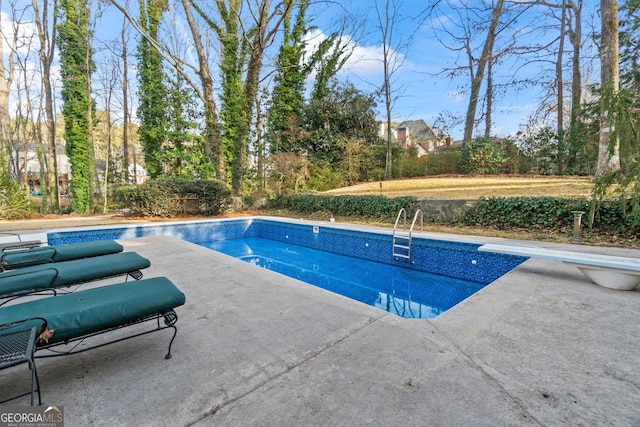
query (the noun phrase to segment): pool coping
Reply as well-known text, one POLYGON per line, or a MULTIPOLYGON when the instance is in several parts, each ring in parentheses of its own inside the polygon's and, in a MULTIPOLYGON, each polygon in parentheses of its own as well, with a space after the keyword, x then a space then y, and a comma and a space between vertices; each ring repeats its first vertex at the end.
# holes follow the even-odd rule
MULTIPOLYGON (((38 362, 45 404, 64 405, 69 425, 129 423, 139 425, 301 425, 389 425, 400 421, 405 425, 634 425, 640 418, 640 366, 636 363, 640 337, 640 326, 636 320, 640 291, 614 291, 591 284, 576 268, 555 261, 532 258, 435 320, 405 320, 322 290, 171 237, 150 237, 121 240, 126 249, 136 251, 153 261, 146 277, 166 275, 187 294, 187 304, 179 309, 178 336, 171 361, 162 360, 165 339, 157 336, 132 340, 79 355, 38 362)), ((537 242, 541 246, 640 257, 640 251, 537 242)), ((3 383, 16 384, 26 373, 17 369, 3 374, 3 383)))

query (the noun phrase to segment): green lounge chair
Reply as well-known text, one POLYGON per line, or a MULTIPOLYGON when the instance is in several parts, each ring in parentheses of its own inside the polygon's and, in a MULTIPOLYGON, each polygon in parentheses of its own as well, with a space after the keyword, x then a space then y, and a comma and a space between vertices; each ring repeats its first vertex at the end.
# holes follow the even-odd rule
MULTIPOLYGON (((176 323, 178 319, 175 308, 184 304, 187 297, 166 277, 158 277, 130 283, 120 283, 56 296, 52 296, 0 307, 0 348, 10 347, 16 338, 11 335, 37 327, 39 337, 34 344, 35 357, 50 357, 81 352, 168 328, 174 329, 165 358, 171 358, 171 348, 177 333, 176 323), (144 322, 150 322, 150 328, 125 336, 121 335, 108 342, 91 345, 87 338, 144 322), (75 344, 83 340, 83 345, 75 344)), ((38 397, 40 398, 39 382, 35 373, 35 359, 31 358, 30 363, 33 373, 31 394, 33 405, 34 383, 38 386, 38 397)), ((16 365, 14 364, 0 365, 0 369, 16 365)))
POLYGON ((12 297, 17 294, 33 291, 70 286, 109 277, 127 274, 137 280, 141 279, 143 275, 140 270, 150 267, 150 261, 134 252, 118 253, 76 260, 24 267, 19 269, 0 272, 0 298, 12 297))
POLYGON ((113 240, 98 240, 96 241, 75 243, 71 244, 48 246, 35 243, 25 248, 24 242, 16 242, 14 245, 10 244, 4 244, 0 261, 0 268, 7 270, 21 268, 28 266, 54 262, 61 262, 110 254, 118 253, 123 251, 123 246, 113 240))

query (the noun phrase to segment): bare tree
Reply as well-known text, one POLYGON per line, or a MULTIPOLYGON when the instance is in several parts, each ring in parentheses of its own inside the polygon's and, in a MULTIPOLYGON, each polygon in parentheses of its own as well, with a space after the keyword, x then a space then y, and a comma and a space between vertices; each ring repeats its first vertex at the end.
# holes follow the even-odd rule
POLYGON ((51 77, 51 69, 54 59, 55 47, 57 8, 57 1, 53 0, 52 10, 49 9, 49 0, 42 2, 43 7, 41 13, 38 4, 38 0, 32 0, 32 3, 40 45, 39 54, 42 67, 42 83, 44 91, 44 96, 47 134, 48 158, 47 172, 44 176, 45 180, 45 191, 43 191, 43 199, 49 195, 51 204, 51 210, 58 213, 60 206, 60 193, 59 189, 55 121, 54 92, 51 77), (52 21, 50 26, 49 23, 50 17, 52 21))
POLYGON ((428 12, 428 16, 435 17, 434 35, 444 47, 456 56, 438 75, 451 79, 468 76, 467 83, 460 86, 468 94, 467 111, 462 120, 446 112, 449 117, 441 120, 464 122, 464 141, 472 140, 474 130, 483 118, 485 123, 484 135, 489 136, 492 129, 494 101, 505 90, 512 90, 516 86, 530 84, 529 77, 519 75, 528 62, 524 57, 536 47, 528 46, 524 41, 534 29, 531 25, 518 25, 518 21, 529 12, 532 5, 526 2, 498 0, 467 5, 461 5, 456 2, 442 0, 434 3, 433 8, 428 12), (486 88, 483 99, 482 88, 486 81, 486 88), (504 73, 509 69, 509 74, 504 73))
POLYGON ((582 30, 582 20, 583 0, 575 0, 568 3, 570 13, 574 16, 569 21, 569 40, 573 47, 572 64, 572 77, 570 126, 576 126, 580 120, 580 110, 582 103, 582 75, 581 68, 582 30))
MULTIPOLYGON (((582 20, 583 0, 560 0, 559 3, 544 1, 536 1, 529 4, 543 7, 552 11, 559 10, 561 15, 556 17, 559 36, 544 48, 552 47, 556 55, 555 68, 555 84, 557 109, 556 113, 558 134, 562 136, 565 126, 565 111, 564 88, 567 84, 564 77, 565 71, 564 60, 566 52, 565 47, 565 40, 568 39, 572 47, 571 62, 571 104, 569 126, 571 127, 577 124, 580 119, 580 111, 582 100, 582 74, 581 53, 583 41, 582 36, 582 20), (558 47, 554 46, 557 41, 558 47)), ((539 31, 547 31, 542 26, 539 31)))
POLYGON ((385 168, 385 179, 390 179, 392 174, 392 109, 399 95, 392 93, 399 88, 391 87, 395 86, 394 75, 403 65, 405 56, 402 54, 407 49, 409 42, 407 39, 400 39, 398 28, 396 26, 401 24, 402 20, 401 11, 403 4, 403 0, 375 0, 375 11, 377 19, 377 28, 380 32, 382 52, 383 81, 381 90, 384 102, 386 125, 386 145, 385 168))
MULTIPOLYGON (((121 57, 123 69, 122 70, 122 97, 123 119, 123 161, 122 163, 124 179, 125 183, 130 184, 129 167, 131 158, 130 153, 130 144, 129 131, 130 121, 128 77, 129 73, 128 68, 128 53, 126 31, 126 18, 123 18, 120 37, 121 39, 121 57)), ((133 167, 134 183, 137 183, 136 176, 136 166, 134 161, 133 167)), ((128 9, 129 3, 127 0, 126 6, 128 9)), ((135 147, 133 147, 134 156, 135 154, 135 147)))
MULTIPOLYGON (((18 24, 19 20, 13 18, 13 26, 10 33, 6 33, 4 25, 1 30, 2 38, 0 41, 0 178, 4 178, 4 174, 11 174, 11 161, 10 157, 11 149, 11 136, 9 106, 10 93, 15 71, 15 58, 18 40, 18 24), (3 50, 5 39, 10 48, 10 51, 6 61, 3 50)), ((13 15, 16 14, 15 4, 12 4, 13 15)))
POLYGON ((502 13, 505 0, 498 0, 496 5, 492 9, 491 20, 487 32, 481 55, 477 62, 476 68, 472 75, 470 93, 465 122, 464 135, 463 140, 466 142, 471 141, 475 124, 476 111, 482 82, 484 78, 484 74, 487 63, 491 60, 498 27, 502 13))
POLYGON ((104 59, 97 68, 97 75, 95 79, 96 83, 95 88, 96 96, 102 98, 102 102, 104 106, 104 119, 98 122, 99 129, 94 132, 94 147, 96 154, 100 154, 98 157, 105 160, 103 203, 103 213, 106 213, 108 208, 108 202, 111 168, 115 143, 114 132, 115 125, 112 112, 115 94, 117 85, 121 83, 119 73, 118 61, 116 56, 111 56, 104 59), (97 138, 100 129, 104 134, 104 140, 102 141, 97 138))

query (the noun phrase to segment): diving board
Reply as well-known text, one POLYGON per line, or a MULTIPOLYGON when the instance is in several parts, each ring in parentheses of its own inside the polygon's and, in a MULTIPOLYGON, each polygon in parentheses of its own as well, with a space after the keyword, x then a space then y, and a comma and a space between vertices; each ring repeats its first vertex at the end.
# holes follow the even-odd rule
POLYGON ((540 258, 561 261, 570 265, 574 265, 596 284, 608 288, 620 290, 634 290, 640 283, 640 259, 569 251, 546 249, 541 247, 499 244, 486 244, 479 247, 478 251, 497 253, 516 256, 540 258))

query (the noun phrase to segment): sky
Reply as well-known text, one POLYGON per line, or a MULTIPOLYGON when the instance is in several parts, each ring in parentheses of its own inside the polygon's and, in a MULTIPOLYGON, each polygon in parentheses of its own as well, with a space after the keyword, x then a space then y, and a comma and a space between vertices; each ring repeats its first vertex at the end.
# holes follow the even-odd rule
MULTIPOLYGON (((455 45, 446 35, 443 30, 457 31, 455 21, 460 19, 459 11, 463 5, 479 6, 482 2, 477 0, 465 1, 457 0, 441 1, 439 8, 430 15, 423 13, 426 5, 434 2, 422 0, 389 0, 400 6, 398 10, 399 22, 393 34, 399 42, 412 40, 409 45, 396 51, 402 64, 392 79, 391 87, 397 97, 394 103, 393 120, 398 121, 423 119, 429 123, 441 125, 440 116, 464 117, 468 106, 468 90, 470 78, 466 72, 455 77, 448 76, 443 70, 466 62, 466 57, 444 47, 443 43, 451 47, 455 45), (452 9, 458 5, 458 12, 452 9)), ((381 32, 375 8, 384 10, 385 0, 351 0, 342 2, 361 21, 358 34, 353 36, 353 53, 341 74, 363 90, 374 90, 382 85, 383 80, 381 32)), ((496 96, 491 135, 508 136, 524 129, 540 103, 545 87, 508 87, 496 96)), ((541 68, 551 65, 538 63, 523 64, 505 59, 495 73, 497 82, 506 82, 516 69, 520 78, 534 78, 540 74, 541 68)), ((534 38, 538 43, 545 33, 531 31, 540 15, 532 10, 520 17, 509 36, 534 38)), ((453 125, 450 120, 446 120, 447 130, 454 139, 461 139, 463 134, 463 124, 453 125)), ((318 22, 322 30, 328 16, 334 16, 339 8, 332 4, 313 23, 318 22)), ((482 45, 487 32, 478 30, 473 37, 473 44, 479 49, 482 45)), ((587 0, 583 13, 583 22, 594 13, 595 5, 587 0)), ((380 102, 378 119, 384 120, 384 105, 380 102)), ((583 36, 588 34, 591 28, 588 24, 583 26, 583 36)), ((583 71, 585 80, 595 77, 587 71, 583 71)), ((397 47, 398 43, 392 42, 391 47, 397 47)), ((483 83, 482 93, 487 86, 483 83)))
MULTIPOLYGON (((465 117, 468 101, 468 73, 451 77, 442 71, 465 62, 465 56, 444 47, 456 46, 446 35, 445 30, 457 31, 456 22, 461 20, 462 5, 479 6, 483 1, 440 0, 440 7, 430 15, 423 13, 426 5, 433 2, 425 0, 388 0, 399 7, 394 24, 391 46, 400 66, 395 70, 391 80, 393 102, 392 119, 397 122, 422 119, 445 130, 455 139, 462 139, 463 127, 449 119, 442 121, 442 117, 465 117)), ((353 53, 338 76, 349 81, 364 92, 370 93, 380 89, 383 82, 381 32, 376 10, 384 11, 386 0, 339 0, 329 1, 317 0, 309 10, 310 25, 317 27, 308 35, 312 45, 344 24, 343 38, 351 47, 353 53)), ((508 87, 496 97, 491 134, 495 136, 509 136, 522 129, 540 102, 541 87, 508 87)), ((505 59, 496 72, 496 81, 506 81, 508 75, 517 72, 520 78, 533 77, 540 73, 541 64, 524 64, 505 59)), ((111 7, 104 12, 97 28, 96 39, 117 38, 122 21, 121 13, 111 7)), ((531 13, 520 18, 510 36, 539 37, 539 33, 531 31, 540 15, 531 13)), ((187 28, 179 22, 167 22, 176 45, 189 38, 187 28)), ((2 32, 10 30, 11 22, 8 14, 8 2, 2 2, 2 32)), ((471 41, 477 49, 481 46, 485 36, 485 31, 477 30, 471 41)), ((378 108, 378 120, 385 120, 384 104, 379 97, 378 108)), ((29 9, 31 0, 15 0, 18 5, 29 9)), ((583 17, 593 13, 594 5, 587 5, 583 17)), ((272 52, 265 61, 273 61, 274 56, 272 52)), ((94 49, 98 52, 102 46, 96 45, 94 49)), ((589 25, 582 32, 588 33, 589 25)), ((584 78, 590 79, 588 71, 584 78)), ((5 58, 8 50, 4 47, 5 58)), ((177 5, 175 0, 169 4, 177 5)))

